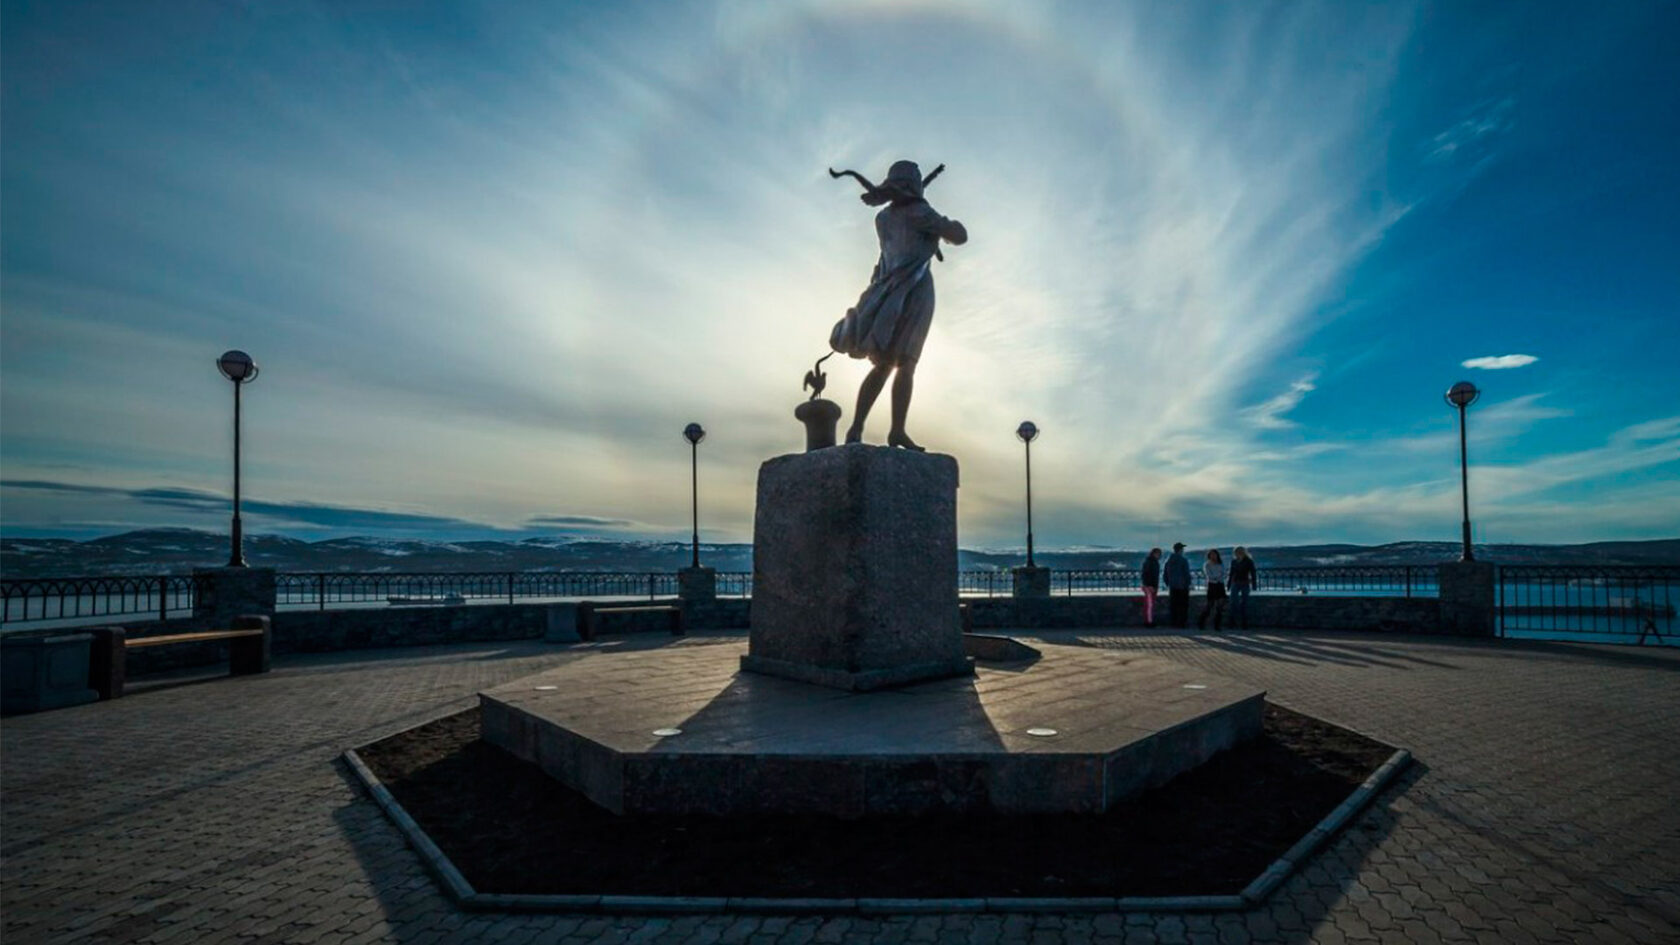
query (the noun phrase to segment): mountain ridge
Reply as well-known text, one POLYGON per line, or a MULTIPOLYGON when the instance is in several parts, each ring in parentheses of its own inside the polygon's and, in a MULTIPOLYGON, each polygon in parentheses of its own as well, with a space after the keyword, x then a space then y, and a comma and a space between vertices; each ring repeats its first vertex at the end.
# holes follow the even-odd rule
MULTIPOLYGON (((352 536, 311 541, 274 535, 249 535, 244 544, 248 564, 290 572, 569 571, 671 572, 688 565, 692 553, 688 542, 535 536, 511 540, 443 541, 352 536)), ((83 540, 44 538, 0 539, 0 575, 9 578, 67 577, 189 573, 193 568, 224 564, 229 553, 226 535, 184 528, 153 528, 83 540)), ((1457 559, 1461 545, 1451 541, 1402 541, 1373 546, 1344 543, 1249 547, 1261 567, 1427 565, 1457 559)), ((1680 538, 1637 541, 1608 541, 1563 545, 1511 544, 1476 547, 1478 558, 1502 564, 1609 565, 1680 564, 1680 538)), ((1035 552, 1035 563, 1058 570, 1137 567, 1147 549, 1084 548, 1035 552)), ((751 571, 753 549, 747 543, 700 543, 702 563, 722 571, 751 571)), ((958 566, 965 570, 1002 570, 1025 563, 1023 549, 961 549, 958 566)))

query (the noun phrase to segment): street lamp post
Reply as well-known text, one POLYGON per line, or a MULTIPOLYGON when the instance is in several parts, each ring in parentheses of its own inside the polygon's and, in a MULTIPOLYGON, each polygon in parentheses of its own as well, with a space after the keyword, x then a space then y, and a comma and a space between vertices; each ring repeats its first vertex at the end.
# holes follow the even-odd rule
POLYGON ((699 423, 691 422, 683 429, 683 436, 691 445, 691 483, 693 516, 692 549, 691 567, 696 569, 700 568, 698 553, 697 446, 706 434, 699 423))
POLYGON ((228 567, 246 567, 242 546, 242 526, 240 509, 241 408, 241 390, 244 385, 254 380, 260 370, 252 358, 245 352, 236 349, 225 352, 217 361, 220 372, 234 384, 234 467, 233 510, 231 526, 231 546, 228 567))
POLYGON ((1481 392, 1472 382, 1462 381, 1453 385, 1444 396, 1447 403, 1458 408, 1460 423, 1461 467, 1461 485, 1463 520, 1462 525, 1462 561, 1469 562, 1474 560, 1472 550, 1471 529, 1468 508, 1466 409, 1479 398, 1481 392))
POLYGON ((1027 537, 1027 568, 1035 568, 1032 518, 1030 446, 1040 431, 1031 420, 1020 423, 1016 433, 1025 445, 1026 481, 1027 537))

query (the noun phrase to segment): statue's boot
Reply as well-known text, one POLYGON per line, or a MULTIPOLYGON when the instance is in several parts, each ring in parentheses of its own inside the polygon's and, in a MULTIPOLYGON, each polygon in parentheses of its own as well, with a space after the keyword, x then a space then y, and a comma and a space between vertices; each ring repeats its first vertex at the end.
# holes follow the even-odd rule
POLYGON ((925 448, 917 444, 901 431, 893 431, 889 433, 887 442, 889 446, 904 448, 908 450, 919 452, 925 452, 925 448))
POLYGON ((862 442, 862 433, 861 429, 854 427, 849 427, 845 435, 844 444, 858 444, 862 442))

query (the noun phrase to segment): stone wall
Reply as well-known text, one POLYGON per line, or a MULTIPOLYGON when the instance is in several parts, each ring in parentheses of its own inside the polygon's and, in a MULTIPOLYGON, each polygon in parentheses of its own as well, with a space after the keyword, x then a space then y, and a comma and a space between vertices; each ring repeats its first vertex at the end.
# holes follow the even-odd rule
POLYGON ((492 605, 391 607, 311 611, 280 611, 273 616, 275 654, 509 640, 540 639, 547 633, 549 604, 517 603, 492 605))
MULTIPOLYGON (((374 607, 328 610, 279 611, 272 614, 272 653, 283 654, 507 640, 546 639, 556 643, 575 642, 576 606, 575 602, 467 605, 451 607, 374 607)), ((129 675, 141 676, 173 669, 227 663, 227 642, 181 644, 132 651, 127 655, 129 675)), ((683 601, 687 626, 698 629, 746 629, 750 602, 744 598, 718 598, 708 601, 683 601)), ((645 632, 668 632, 665 618, 657 615, 607 613, 601 614, 603 635, 645 632)), ((228 626, 226 622, 194 617, 161 623, 156 621, 122 623, 130 636, 183 633, 228 626)), ((670 604, 670 598, 643 603, 670 604)))
MULTIPOLYGON (((541 639, 548 629, 548 611, 559 604, 522 604, 446 607, 394 607, 307 611, 279 611, 272 615, 272 654, 298 653, 504 640, 541 639)), ((134 677, 180 668, 226 663, 229 655, 227 641, 181 644, 130 651, 127 655, 128 674, 134 677)), ((198 618, 160 622, 155 621, 123 623, 130 637, 192 632, 228 625, 198 618)))
MULTIPOLYGON (((1249 627, 1313 630, 1361 630, 1434 634, 1454 632, 1441 624, 1439 602, 1433 598, 1340 597, 1309 595, 1263 595, 1249 598, 1249 627)), ((1007 597, 967 598, 973 629, 1065 629, 1143 626, 1142 595, 1089 596, 1018 599, 1007 597)), ((1157 626, 1166 628, 1167 603, 1164 596, 1158 600, 1156 610, 1157 626)), ((1194 595, 1190 612, 1192 624, 1205 602, 1200 595, 1194 595)))
POLYGON ((690 629, 707 630, 749 629, 750 599, 742 597, 720 598, 715 597, 709 600, 691 600, 683 602, 686 626, 690 629))

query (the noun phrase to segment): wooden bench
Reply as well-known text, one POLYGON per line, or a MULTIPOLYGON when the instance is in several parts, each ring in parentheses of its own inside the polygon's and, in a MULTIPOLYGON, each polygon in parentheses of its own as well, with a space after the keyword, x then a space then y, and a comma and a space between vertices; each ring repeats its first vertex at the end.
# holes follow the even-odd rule
POLYGON ((270 667, 271 635, 270 619, 266 616, 251 615, 234 618, 232 629, 189 632, 138 637, 129 637, 121 627, 96 628, 90 676, 93 687, 103 700, 121 697, 126 685, 126 652, 130 650, 179 644, 229 641, 230 675, 244 675, 268 672, 270 667))
POLYGON ((672 636, 682 636, 685 631, 683 608, 677 604, 597 604, 588 600, 577 604, 577 626, 579 638, 587 642, 598 637, 601 626, 601 614, 614 614, 660 613, 666 615, 669 630, 672 636))

